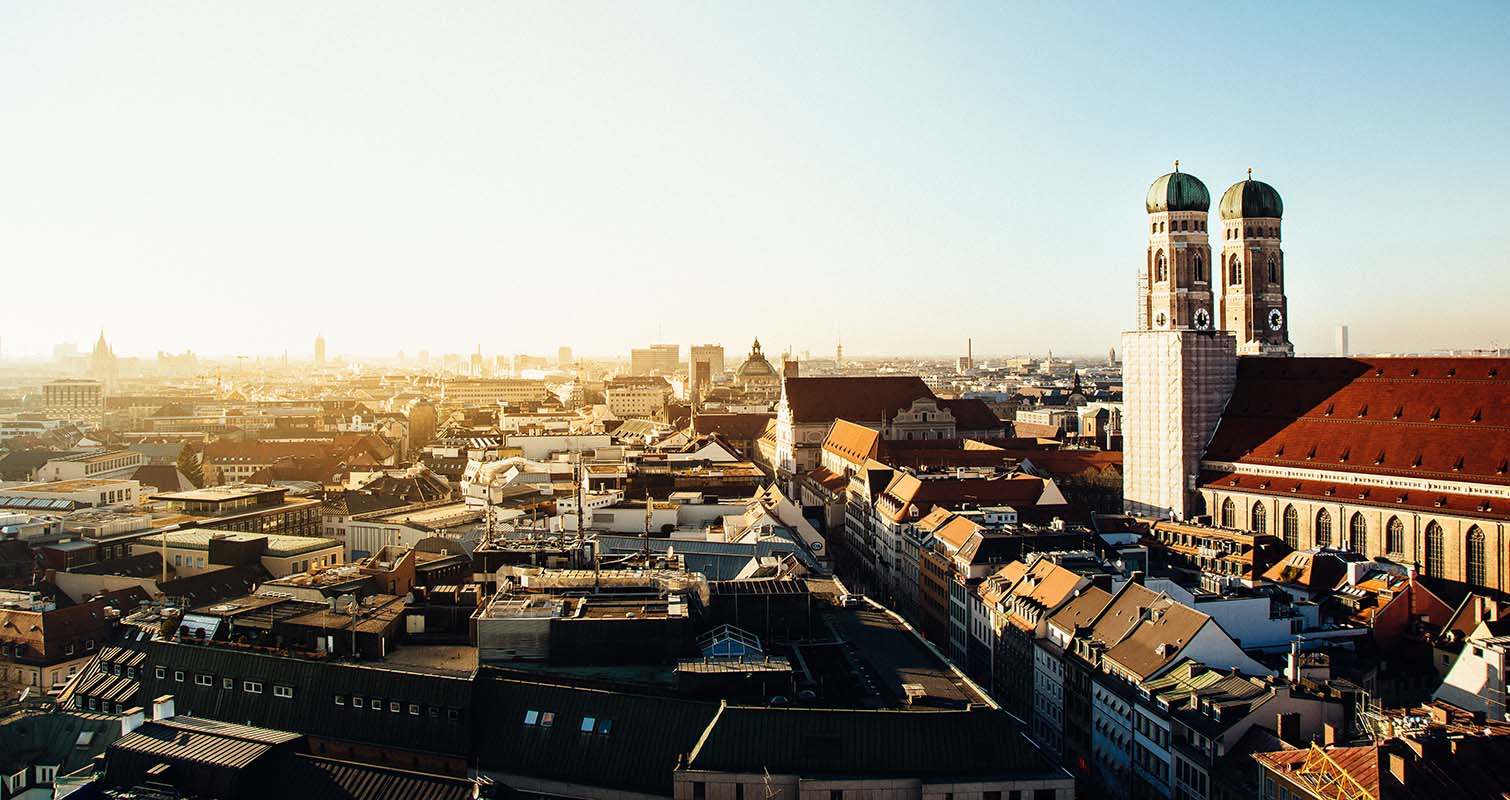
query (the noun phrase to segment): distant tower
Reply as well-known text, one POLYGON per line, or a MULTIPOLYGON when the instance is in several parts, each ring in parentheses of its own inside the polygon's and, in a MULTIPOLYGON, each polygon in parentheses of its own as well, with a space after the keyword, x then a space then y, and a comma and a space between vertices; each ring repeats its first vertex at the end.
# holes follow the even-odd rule
POLYGON ((835 362, 837 367, 842 367, 844 360, 844 353, 842 339, 836 339, 835 362))
POLYGON ((323 367, 326 362, 326 343, 323 335, 317 335, 314 344, 314 363, 316 367, 323 367))
POLYGON ((1108 349, 1107 362, 1108 366, 1112 366, 1116 364, 1116 351, 1115 347, 1108 349))
POLYGON ((1129 513, 1159 517, 1187 518, 1202 513, 1201 501, 1196 489, 1200 460, 1235 384, 1237 362, 1235 337, 1213 326, 1210 256, 1206 230, 1210 198, 1205 186, 1193 176, 1176 170, 1155 180, 1145 200, 1151 237, 1139 279, 1138 329, 1124 333, 1122 340, 1124 399, 1124 506, 1129 513))
POLYGON ((1349 344, 1349 330, 1347 325, 1344 324, 1337 327, 1336 336, 1336 343, 1337 355, 1343 357, 1349 357, 1351 354, 1349 344))
POLYGON ((1246 180, 1233 185, 1223 195, 1220 205, 1223 233, 1222 264, 1222 304, 1221 327, 1235 335, 1239 354, 1293 356, 1294 349, 1288 338, 1287 304, 1284 289, 1285 268, 1281 242, 1282 200, 1272 186, 1252 179, 1250 169, 1246 180))
POLYGON ((112 348, 106 342, 102 329, 91 353, 87 370, 88 377, 102 383, 107 390, 112 387, 117 377, 117 360, 112 348))

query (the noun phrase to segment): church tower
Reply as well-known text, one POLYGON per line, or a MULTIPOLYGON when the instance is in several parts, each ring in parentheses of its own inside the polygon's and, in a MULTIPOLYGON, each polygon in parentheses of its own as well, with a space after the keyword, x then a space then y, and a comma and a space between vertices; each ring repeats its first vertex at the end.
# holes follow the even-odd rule
POLYGON ((1207 228, 1210 196, 1205 185, 1193 175, 1180 172, 1177 160, 1174 171, 1157 179, 1150 188, 1146 201, 1149 229, 1147 259, 1140 284, 1139 328, 1143 330, 1167 330, 1180 329, 1209 330, 1215 326, 1211 251, 1207 228))
POLYGON ((1215 282, 1207 230, 1210 196, 1202 182, 1176 170, 1155 180, 1145 199, 1150 240, 1139 281, 1138 329, 1123 333, 1122 350, 1124 397, 1124 508, 1130 513, 1161 518, 1187 519, 1204 512, 1196 487, 1200 460, 1236 383, 1236 338, 1216 325, 1212 288, 1215 282))
POLYGON ((1239 354, 1248 355, 1293 356, 1294 349, 1288 338, 1288 312, 1284 286, 1285 269, 1281 241, 1282 200, 1274 188, 1265 183, 1253 180, 1250 168, 1247 180, 1231 185, 1219 202, 1223 242, 1219 272, 1221 287, 1221 328, 1235 334, 1239 354))

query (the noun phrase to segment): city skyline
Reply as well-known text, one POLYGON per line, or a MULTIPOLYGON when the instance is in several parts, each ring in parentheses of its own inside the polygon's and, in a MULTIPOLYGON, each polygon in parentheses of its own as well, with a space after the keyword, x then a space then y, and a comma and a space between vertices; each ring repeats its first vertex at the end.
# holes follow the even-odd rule
POLYGON ((690 17, 663 5, 599 11, 471 6, 421 20, 365 8, 108 9, 82 25, 54 7, 7 9, 1 69, 32 78, 0 86, 0 119, 15 154, 0 201, 0 253, 17 293, 34 297, 66 274, 82 287, 67 323, 29 303, 13 310, 0 334, 8 355, 37 355, 105 327, 120 352, 299 353, 315 327, 267 324, 269 317, 319 319, 321 329, 365 328, 363 347, 332 346, 338 352, 551 352, 568 317, 578 351, 612 353, 647 341, 723 341, 729 348, 754 334, 812 353, 831 351, 840 331, 853 353, 950 353, 972 336, 979 352, 1101 352, 1131 325, 1142 190, 1176 158, 1218 193, 1250 168, 1285 195, 1292 288, 1294 341, 1299 352, 1330 352, 1336 325, 1346 324, 1360 353, 1489 347, 1509 339, 1492 300, 1507 293, 1504 163, 1476 158, 1510 119, 1510 104, 1492 82, 1510 66, 1493 36, 1502 5, 1356 14, 1344 6, 1310 10, 1305 27, 1259 10, 1216 10, 1180 17, 1183 72, 1171 74, 1164 17, 1128 7, 1084 11, 959 5, 922 18, 899 10, 863 15, 856 6, 788 7, 786 14, 718 7, 690 17), (465 314, 439 278, 454 275, 468 286, 465 314), (1449 264, 1459 279, 1441 286, 1419 274, 1449 264), (678 302, 733 293, 745 304, 678 302), (365 325, 376 311, 397 314, 398 325, 365 325), (1234 81, 1222 64, 1263 65, 1234 81), (259 45, 276 39, 279 59, 264 64, 259 45))

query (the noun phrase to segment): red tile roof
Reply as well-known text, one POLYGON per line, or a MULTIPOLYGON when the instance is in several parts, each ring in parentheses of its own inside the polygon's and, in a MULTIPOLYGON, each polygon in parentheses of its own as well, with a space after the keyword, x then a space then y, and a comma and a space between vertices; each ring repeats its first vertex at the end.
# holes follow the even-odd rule
POLYGON ((1006 423, 997 416, 983 400, 971 398, 939 400, 939 405, 950 411, 954 416, 957 429, 961 431, 990 431, 999 437, 1006 428, 1006 423))
POLYGON ((1237 385, 1205 455, 1205 460, 1510 485, 1510 358, 1244 358, 1239 360, 1237 385))
POLYGON ((825 377, 791 378, 785 380, 785 397, 795 423, 828 422, 837 419, 864 421, 879 421, 883 414, 888 420, 899 409, 904 409, 920 398, 934 398, 933 393, 918 376, 894 377, 825 377))

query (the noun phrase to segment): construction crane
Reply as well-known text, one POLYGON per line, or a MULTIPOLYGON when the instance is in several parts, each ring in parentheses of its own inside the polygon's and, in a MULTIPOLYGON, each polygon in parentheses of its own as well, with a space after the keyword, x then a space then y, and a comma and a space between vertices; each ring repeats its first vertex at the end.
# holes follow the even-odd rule
POLYGON ((1308 784, 1316 795, 1324 800, 1377 800, 1374 795, 1367 790, 1323 750, 1313 742, 1297 774, 1308 784))

